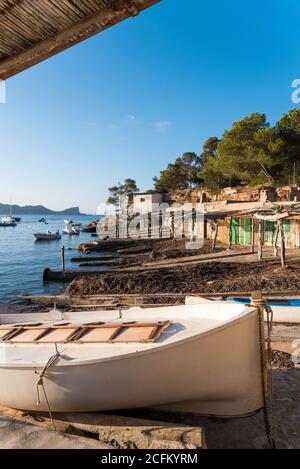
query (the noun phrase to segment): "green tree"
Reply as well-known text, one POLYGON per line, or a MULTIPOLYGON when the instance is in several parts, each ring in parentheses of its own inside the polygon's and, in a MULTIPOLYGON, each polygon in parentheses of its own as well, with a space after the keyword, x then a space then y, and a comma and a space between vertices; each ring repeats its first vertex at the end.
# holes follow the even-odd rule
POLYGON ((110 195, 107 200, 107 204, 116 205, 117 205, 121 196, 125 196, 132 193, 139 192, 140 189, 138 188, 135 180, 128 178, 129 179, 125 179, 123 183, 118 182, 118 184, 109 188, 108 189, 110 195))
POLYGON ((261 139, 257 139, 256 137, 263 134, 259 133, 269 128, 265 114, 253 113, 253 114, 233 123, 232 129, 224 131, 222 140, 218 146, 218 165, 226 179, 236 179, 248 183, 256 183, 265 182, 266 178, 270 180, 271 178, 265 165, 264 152, 260 154, 261 146, 261 139))
POLYGON ((160 172, 160 176, 153 178, 155 190, 162 192, 171 192, 180 189, 186 189, 192 187, 199 182, 198 175, 200 168, 202 167, 201 158, 197 156, 195 152, 186 152, 181 157, 176 159, 174 163, 168 165, 166 169, 160 172))
POLYGON ((217 158, 218 154, 218 146, 221 140, 214 136, 215 137, 211 137, 204 143, 203 148, 201 155, 202 164, 204 165, 210 157, 211 158, 217 158))
POLYGON ((277 156, 277 162, 280 173, 279 178, 281 182, 290 182, 294 180, 294 170, 296 178, 295 182, 297 182, 297 173, 299 172, 300 162, 300 109, 292 109, 287 113, 283 114, 282 118, 276 123, 275 129, 277 140, 277 144, 279 148, 278 152, 281 156, 277 156))

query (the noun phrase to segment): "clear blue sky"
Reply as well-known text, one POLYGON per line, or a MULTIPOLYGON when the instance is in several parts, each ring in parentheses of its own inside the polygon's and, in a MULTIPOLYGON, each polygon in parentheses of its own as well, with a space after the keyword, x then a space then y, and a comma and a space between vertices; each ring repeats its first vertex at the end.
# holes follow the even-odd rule
POLYGON ((18 204, 43 204, 55 210, 77 205, 85 212, 93 213, 97 205, 107 198, 107 187, 127 177, 135 178, 142 191, 152 186, 152 177, 184 151, 200 152, 203 142, 212 135, 220 136, 225 128, 229 128, 233 121, 255 111, 266 112, 270 121, 274 122, 282 113, 295 106, 291 101, 291 82, 300 76, 300 5, 298 0, 216 0, 208 2, 203 0, 165 0, 135 18, 130 19, 7 81, 7 103, 0 106, 0 153, 1 169, 0 202, 9 202, 10 197, 18 204))

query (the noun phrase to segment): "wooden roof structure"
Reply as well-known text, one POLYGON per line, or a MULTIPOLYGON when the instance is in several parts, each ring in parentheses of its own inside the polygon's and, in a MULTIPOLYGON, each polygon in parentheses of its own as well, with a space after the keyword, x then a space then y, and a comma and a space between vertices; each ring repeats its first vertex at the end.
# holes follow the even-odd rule
POLYGON ((143 10, 161 1, 162 0, 0 0, 0 79, 5 80, 22 71, 102 31, 132 16, 136 16, 143 10))

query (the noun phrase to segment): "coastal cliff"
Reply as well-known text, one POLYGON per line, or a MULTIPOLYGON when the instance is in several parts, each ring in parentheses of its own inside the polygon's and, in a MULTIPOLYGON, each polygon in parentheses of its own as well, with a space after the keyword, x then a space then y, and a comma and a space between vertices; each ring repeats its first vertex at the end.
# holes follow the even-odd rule
POLYGON ((70 215, 74 216, 77 215, 81 215, 79 207, 74 207, 70 208, 60 211, 55 211, 47 208, 41 205, 33 206, 28 205, 24 206, 14 205, 10 206, 10 205, 0 203, 0 213, 3 214, 10 213, 10 211, 15 215, 70 215))

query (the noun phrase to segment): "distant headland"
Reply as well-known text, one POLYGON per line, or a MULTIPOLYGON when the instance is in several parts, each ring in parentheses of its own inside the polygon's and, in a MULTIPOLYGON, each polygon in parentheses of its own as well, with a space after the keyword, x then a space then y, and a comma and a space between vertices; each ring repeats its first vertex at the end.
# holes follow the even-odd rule
POLYGON ((27 205, 23 206, 2 204, 0 202, 0 214, 6 214, 11 213, 14 215, 73 215, 71 216, 80 215, 85 215, 80 212, 79 207, 74 207, 70 208, 60 211, 55 211, 47 208, 41 205, 33 206, 27 205))

